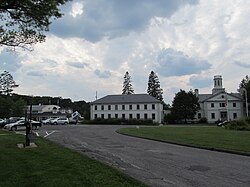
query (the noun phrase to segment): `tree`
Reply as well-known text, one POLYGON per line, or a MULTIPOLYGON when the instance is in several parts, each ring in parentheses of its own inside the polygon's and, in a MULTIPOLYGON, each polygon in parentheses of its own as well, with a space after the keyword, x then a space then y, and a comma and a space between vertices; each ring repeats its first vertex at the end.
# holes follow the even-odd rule
POLYGON ((174 115, 175 116, 177 120, 185 120, 185 123, 187 123, 187 119, 194 119, 195 114, 197 113, 200 108, 198 101, 198 98, 192 91, 186 92, 183 90, 179 90, 181 91, 177 93, 174 98, 171 111, 172 115, 174 115))
POLYGON ((5 71, 1 74, 0 75, 0 94, 7 95, 9 95, 13 90, 12 88, 18 87, 13 79, 12 75, 9 72, 5 71))
POLYGON ((239 91, 244 97, 245 99, 246 90, 247 92, 248 103, 250 100, 250 78, 247 74, 245 77, 245 79, 244 77, 239 85, 239 91))
POLYGON ((152 96, 161 101, 163 101, 163 91, 161 87, 160 86, 159 78, 158 77, 154 71, 151 71, 150 75, 149 73, 148 86, 147 93, 152 96))
POLYGON ((49 30, 49 26, 53 17, 54 19, 61 18, 62 14, 59 10, 59 6, 65 4, 68 0, 8 0, 0 0, 0 23, 1 21, 0 30, 0 45, 4 45, 6 46, 27 48, 32 44, 45 41, 45 37, 44 32, 49 30))
POLYGON ((134 94, 134 90, 133 90, 131 82, 132 82, 131 79, 131 78, 128 72, 126 72, 124 76, 123 88, 122 93, 122 94, 126 95, 130 94, 134 94))

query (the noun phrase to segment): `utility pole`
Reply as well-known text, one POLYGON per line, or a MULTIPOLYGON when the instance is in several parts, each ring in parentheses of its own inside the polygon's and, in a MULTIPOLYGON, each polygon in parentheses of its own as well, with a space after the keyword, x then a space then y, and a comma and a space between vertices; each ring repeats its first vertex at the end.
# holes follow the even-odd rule
POLYGON ((246 104, 246 115, 248 118, 248 103, 247 90, 248 89, 244 88, 243 89, 245 92, 245 98, 246 102, 245 100, 246 104))

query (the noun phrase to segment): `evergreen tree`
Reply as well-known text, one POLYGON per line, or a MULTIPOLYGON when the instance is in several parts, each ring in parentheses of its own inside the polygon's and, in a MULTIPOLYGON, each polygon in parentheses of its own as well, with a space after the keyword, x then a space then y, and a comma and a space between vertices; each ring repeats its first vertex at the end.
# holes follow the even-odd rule
POLYGON ((12 88, 18 87, 13 79, 12 75, 9 72, 5 71, 1 74, 0 75, 0 94, 9 95, 13 90, 12 88))
POLYGON ((150 75, 149 73, 148 86, 147 93, 152 96, 161 101, 163 101, 163 91, 160 86, 160 82, 158 77, 154 71, 151 71, 150 75))
POLYGON ((131 81, 131 77, 127 71, 124 76, 123 88, 122 93, 123 95, 134 94, 134 91, 132 87, 131 81))

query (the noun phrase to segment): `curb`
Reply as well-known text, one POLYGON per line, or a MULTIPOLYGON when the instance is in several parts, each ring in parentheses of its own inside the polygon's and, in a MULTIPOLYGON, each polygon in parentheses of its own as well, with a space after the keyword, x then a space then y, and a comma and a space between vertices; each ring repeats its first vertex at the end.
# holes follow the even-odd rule
POLYGON ((115 131, 116 133, 126 136, 139 138, 148 140, 160 142, 165 143, 176 145, 184 146, 189 147, 200 149, 208 150, 213 151, 227 153, 239 155, 246 156, 250 157, 250 153, 243 152, 230 150, 223 149, 210 147, 200 146, 196 145, 188 144, 179 143, 170 141, 163 140, 159 140, 151 138, 146 137, 142 137, 134 135, 130 135, 116 131, 115 131))

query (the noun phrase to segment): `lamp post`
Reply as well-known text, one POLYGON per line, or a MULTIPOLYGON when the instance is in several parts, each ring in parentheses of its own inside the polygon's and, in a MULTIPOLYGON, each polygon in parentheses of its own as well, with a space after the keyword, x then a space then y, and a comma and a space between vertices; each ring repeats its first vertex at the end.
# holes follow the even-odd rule
POLYGON ((245 96, 246 110, 246 115, 248 118, 248 103, 247 90, 246 88, 242 88, 245 92, 245 96))

